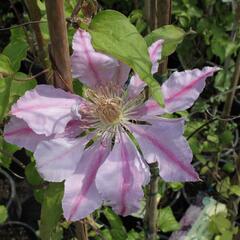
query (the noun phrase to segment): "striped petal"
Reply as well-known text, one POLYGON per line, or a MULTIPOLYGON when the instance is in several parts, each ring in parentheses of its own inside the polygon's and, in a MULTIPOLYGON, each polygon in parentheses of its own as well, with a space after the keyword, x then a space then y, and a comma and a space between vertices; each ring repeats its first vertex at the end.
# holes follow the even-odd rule
POLYGON ((207 77, 213 76, 214 72, 218 71, 220 69, 217 67, 206 67, 201 70, 198 69, 188 70, 181 72, 175 72, 171 75, 169 79, 162 84, 162 90, 164 98, 165 103, 165 107, 168 112, 173 113, 171 112, 181 111, 191 107, 205 87, 205 81, 207 77))
POLYGON ((74 115, 72 110, 73 106, 78 105, 82 98, 64 91, 60 89, 57 89, 52 86, 44 85, 38 85, 35 89, 26 92, 24 96, 19 99, 16 104, 14 104, 11 110, 11 114, 18 118, 23 119, 34 132, 38 134, 44 134, 47 136, 57 133, 63 133, 68 122, 74 118, 74 115))
POLYGON ((135 125, 131 124, 129 128, 133 133, 138 142, 143 153, 145 159, 150 163, 157 161, 159 165, 160 176, 166 181, 195 181, 199 180, 198 175, 190 164, 192 160, 192 153, 187 142, 183 136, 183 125, 184 121, 181 119, 159 119, 150 121, 151 125, 135 125))
POLYGON ((140 206, 140 201, 143 196, 142 186, 148 182, 149 178, 149 172, 147 166, 143 163, 139 154, 136 148, 129 138, 126 133, 119 133, 116 137, 115 145, 105 161, 98 171, 96 179, 96 183, 99 193, 103 196, 104 200, 108 201, 115 211, 119 214, 125 216, 137 211, 140 206))
POLYGON ((65 189, 62 204, 64 212, 64 215, 67 220, 76 221, 81 219, 85 217, 91 213, 96 209, 102 205, 102 199, 96 188, 95 181, 95 177, 98 170, 101 165, 106 158, 109 153, 110 149, 110 144, 108 145, 101 144, 101 142, 97 142, 84 152, 84 153, 74 174, 68 178, 65 182, 65 189))
POLYGON ((9 143, 17 145, 17 146, 26 148, 26 149, 31 151, 35 151, 36 147, 41 141, 49 139, 51 137, 47 137, 44 135, 39 135, 32 131, 24 120, 20 119, 17 118, 13 116, 10 120, 5 126, 4 131, 4 139, 9 143))
POLYGON ((161 40, 158 40, 151 45, 148 50, 149 54, 152 64, 152 74, 156 73, 158 71, 159 63, 159 62, 161 59, 162 52, 164 40, 160 39, 161 40))
MULTIPOLYGON (((77 78, 83 83, 94 89, 98 88, 101 85, 105 85, 111 81, 116 76, 119 65, 119 62, 115 59, 111 57, 101 53, 95 51, 91 43, 91 37, 89 33, 81 29, 78 29, 74 36, 73 41, 73 54, 71 58, 72 60, 72 69, 73 77, 77 78)), ((118 77, 121 78, 122 71, 118 77)))
POLYGON ((41 176, 46 180, 52 182, 59 182, 64 180, 75 172, 75 170, 82 156, 86 143, 90 140, 91 136, 89 136, 70 139, 71 138, 60 138, 54 139, 47 141, 43 141, 39 143, 34 154, 36 161, 36 166, 41 176))
POLYGON ((152 99, 149 99, 142 105, 134 109, 129 113, 129 117, 136 120, 142 120, 147 119, 150 117, 164 114, 165 112, 166 111, 162 108, 160 106, 157 102, 152 99))

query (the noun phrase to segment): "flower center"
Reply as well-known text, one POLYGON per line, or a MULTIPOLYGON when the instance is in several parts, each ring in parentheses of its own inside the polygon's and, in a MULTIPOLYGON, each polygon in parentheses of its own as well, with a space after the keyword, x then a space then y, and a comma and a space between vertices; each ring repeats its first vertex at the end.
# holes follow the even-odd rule
POLYGON ((98 92, 88 89, 87 94, 87 96, 92 103, 92 112, 94 117, 98 119, 103 123, 108 125, 111 124, 116 124, 120 122, 122 118, 123 114, 123 101, 119 94, 114 94, 114 92, 109 88, 102 88, 104 89, 99 89, 99 91, 98 92))
POLYGON ((121 121, 122 111, 122 102, 120 98, 102 98, 104 99, 99 99, 99 100, 96 105, 96 113, 100 120, 102 122, 106 124, 113 124, 118 123, 121 121))

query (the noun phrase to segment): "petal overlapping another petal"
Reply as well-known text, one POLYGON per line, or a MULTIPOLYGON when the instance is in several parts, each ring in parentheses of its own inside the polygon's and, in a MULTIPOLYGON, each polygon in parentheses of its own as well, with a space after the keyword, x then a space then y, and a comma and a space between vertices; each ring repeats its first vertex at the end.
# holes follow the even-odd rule
POLYGON ((165 106, 166 110, 171 113, 178 111, 182 111, 192 106, 203 90, 205 86, 205 80, 217 71, 221 68, 215 67, 206 67, 201 70, 198 69, 188 70, 181 72, 175 72, 171 75, 169 79, 162 84, 162 90, 164 98, 165 106))
POLYGON ((149 49, 148 50, 151 62, 152 62, 152 74, 156 73, 158 70, 159 64, 159 60, 160 62, 162 55, 162 51, 164 42, 165 41, 161 39, 156 41, 149 47, 149 49))
POLYGON ((34 89, 26 92, 25 95, 20 98, 17 103, 13 105, 10 113, 18 118, 23 119, 34 132, 38 134, 44 134, 47 136, 57 133, 63 133, 68 122, 74 118, 74 114, 72 112, 72 107, 82 101, 80 97, 48 85, 39 85, 34 89))
POLYGON ((107 84, 109 84, 112 79, 117 78, 121 79, 124 75, 124 70, 126 73, 126 69, 122 68, 122 66, 119 70, 119 62, 115 59, 102 53, 95 51, 91 43, 91 37, 89 33, 81 29, 78 29, 74 36, 73 41, 73 54, 71 58, 72 60, 72 69, 73 77, 77 78, 83 83, 93 89, 97 89, 100 86, 104 86, 107 84))
POLYGON ((68 178, 65 182, 65 188, 64 195, 62 203, 65 218, 69 220, 74 221, 81 219, 85 217, 91 213, 96 209, 102 205, 102 199, 96 188, 95 182, 95 178, 98 170, 101 165, 104 161, 109 153, 110 149, 110 144, 105 145, 98 141, 85 151, 80 161, 76 170, 73 175, 68 178))
POLYGON ((44 140, 50 139, 51 137, 52 136, 46 137, 46 136, 42 134, 40 135, 35 133, 27 124, 24 120, 16 118, 17 117, 12 116, 9 122, 5 125, 4 132, 4 139, 9 143, 17 145, 17 146, 26 148, 27 150, 34 151, 39 143, 44 140))
POLYGON ((96 182, 97 188, 101 195, 103 196, 104 200, 108 201, 115 211, 119 214, 125 216, 137 211, 140 206, 140 201, 143 196, 142 186, 146 184, 149 180, 149 172, 148 168, 144 163, 141 158, 136 148, 126 133, 121 132, 117 134, 115 143, 112 150, 103 164, 99 169, 96 178, 96 182))
POLYGON ((199 180, 197 173, 195 171, 191 165, 192 157, 192 153, 190 148, 186 140, 182 135, 183 131, 183 119, 159 119, 150 121, 151 125, 137 125, 133 124, 129 125, 129 128, 133 133, 135 137, 139 144, 143 154, 147 162, 151 163, 157 161, 159 165, 159 172, 161 177, 166 181, 195 181, 199 180))
MULTIPOLYGON (((159 62, 161 58, 161 56, 163 44, 164 41, 160 39, 153 43, 148 49, 150 59, 152 63, 152 71, 151 69, 152 74, 156 73, 158 70, 159 62)), ((128 88, 128 94, 130 98, 132 98, 136 96, 142 92, 146 85, 146 84, 142 79, 141 81, 140 77, 136 74, 131 77, 130 82, 128 88)))

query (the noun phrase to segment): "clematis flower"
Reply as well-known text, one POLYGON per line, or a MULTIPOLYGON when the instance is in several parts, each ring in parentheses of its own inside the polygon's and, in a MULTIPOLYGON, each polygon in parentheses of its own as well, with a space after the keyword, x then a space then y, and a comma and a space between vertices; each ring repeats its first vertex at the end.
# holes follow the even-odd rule
MULTIPOLYGON (((145 84, 136 74, 131 77, 129 85, 126 83, 131 69, 122 62, 94 50, 89 33, 80 29, 76 33, 73 40, 72 71, 74 77, 78 79, 88 87, 84 98, 47 85, 40 85, 28 92, 15 103, 11 110, 11 120, 6 126, 4 132, 5 140, 34 152, 37 168, 42 177, 49 182, 56 182, 65 181, 64 196, 62 202, 65 218, 73 221, 83 218, 101 206, 103 202, 111 206, 119 214, 126 216, 138 210, 143 193, 142 187, 149 182, 149 169, 147 163, 158 162, 160 176, 167 181, 196 181, 200 178, 191 165, 192 153, 187 142, 183 136, 184 119, 167 119, 160 116, 166 113, 171 113, 184 110, 192 106, 205 86, 205 79, 217 71, 218 67, 206 67, 201 70, 197 69, 173 73, 168 80, 164 82, 161 88, 164 97, 165 107, 161 108, 153 99, 145 100, 143 93, 145 84)), ((149 56, 152 62, 152 73, 156 73, 162 49, 163 41, 159 39, 149 47, 149 56)))

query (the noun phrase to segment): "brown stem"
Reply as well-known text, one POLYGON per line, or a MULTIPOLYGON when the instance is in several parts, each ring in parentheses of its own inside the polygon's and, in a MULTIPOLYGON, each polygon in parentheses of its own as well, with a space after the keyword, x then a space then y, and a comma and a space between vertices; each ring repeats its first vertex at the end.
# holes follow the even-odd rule
POLYGON ((76 232, 76 235, 77 239, 82 240, 88 240, 88 236, 87 225, 85 224, 85 220, 82 220, 75 223, 76 232))
POLYGON ((81 9, 81 8, 83 1, 84 0, 78 0, 78 1, 75 7, 74 8, 72 13, 71 16, 72 17, 76 16, 81 9))
MULTIPOLYGON (((237 32, 239 31, 240 19, 240 2, 237 2, 233 1, 233 9, 235 12, 235 21, 233 25, 233 29, 231 39, 233 41, 237 40, 236 39, 237 32)), ((226 117, 230 115, 232 107, 233 101, 235 94, 236 91, 233 91, 228 94, 227 93, 226 100, 224 106, 223 112, 222 113, 222 117, 226 117)), ((231 88, 235 89, 237 86, 239 82, 240 76, 240 51, 239 51, 235 65, 235 71, 232 80, 231 84, 231 88)), ((228 69, 229 61, 231 60, 227 59, 225 64, 224 67, 224 71, 227 71, 228 69)))
POLYGON ((156 0, 145 0, 144 5, 144 12, 145 18, 149 26, 150 30, 151 31, 155 29, 156 27, 156 0))
MULTIPOLYGON (((232 91, 228 94, 227 94, 222 115, 222 117, 226 117, 230 115, 232 107, 233 101, 235 94, 236 90, 234 91, 232 91)), ((236 89, 237 86, 239 82, 240 76, 240 51, 239 51, 236 62, 235 66, 235 70, 232 81, 231 86, 231 88, 236 89)))
MULTIPOLYGON (((64 10, 64 0, 45 0, 47 15, 51 44, 49 49, 50 59, 52 63, 52 67, 54 71, 53 76, 53 81, 55 86, 63 89, 68 91, 72 91, 72 84, 71 67, 69 53, 69 48, 67 36, 67 30, 65 21, 64 10)), ((76 222, 76 234, 78 239, 83 240, 87 240, 88 238, 87 231, 87 227, 83 221, 78 221, 80 222, 76 222)))
MULTIPOLYGON (((48 67, 47 60, 46 47, 44 46, 44 42, 42 34, 39 23, 35 23, 37 24, 33 24, 32 27, 34 31, 36 38, 38 49, 38 53, 39 59, 44 69, 45 69, 48 67)), ((25 4, 28 10, 29 17, 31 21, 40 21, 41 19, 41 13, 36 0, 25 0, 25 4)))
MULTIPOLYGON (((161 27, 165 25, 170 24, 171 20, 171 0, 145 0, 145 8, 144 6, 145 12, 145 17, 149 25, 151 31, 159 27, 161 27)), ((159 69, 159 74, 165 74, 167 71, 167 65, 168 61, 166 58, 164 62, 160 64, 159 69)))
MULTIPOLYGON (((156 19, 157 17, 156 21, 157 27, 162 27, 162 26, 170 24, 171 20, 171 0, 156 0, 156 12, 157 10, 156 19)), ((166 58, 164 62, 159 65, 159 71, 158 69, 159 74, 165 74, 167 71, 168 59, 166 58)))
POLYGON ((145 240, 155 240, 157 236, 157 225, 158 209, 157 211, 158 201, 157 197, 158 189, 158 183, 159 179, 158 172, 158 164, 153 162, 150 166, 151 178, 147 191, 148 191, 145 216, 144 218, 145 228, 145 240))
POLYGON ((69 48, 67 34, 67 30, 65 21, 64 10, 64 0, 45 0, 47 14, 49 31, 50 36, 51 44, 49 48, 49 56, 52 63, 52 67, 54 72, 53 75, 53 82, 55 86, 63 89, 68 91, 72 91, 72 84, 71 67, 69 53, 69 48))
POLYGON ((35 48, 33 43, 29 36, 28 32, 24 24, 23 25, 23 20, 15 6, 13 1, 11 0, 10 0, 11 6, 19 24, 21 25, 25 35, 26 39, 26 41, 27 41, 33 55, 35 56, 36 54, 35 48))

